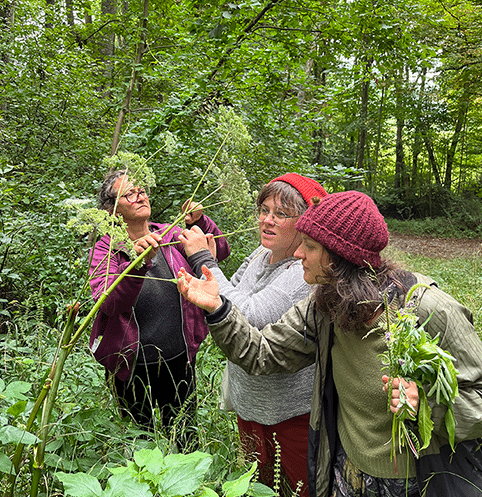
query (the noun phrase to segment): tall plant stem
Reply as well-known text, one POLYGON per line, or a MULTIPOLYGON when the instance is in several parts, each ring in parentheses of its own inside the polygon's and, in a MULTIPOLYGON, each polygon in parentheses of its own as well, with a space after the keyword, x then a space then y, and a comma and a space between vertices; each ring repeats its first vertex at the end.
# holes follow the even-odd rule
MULTIPOLYGON (((26 431, 31 431, 41 406, 43 406, 40 426, 38 432, 39 441, 34 449, 34 458, 30 496, 34 497, 38 496, 38 490, 44 464, 45 450, 48 434, 51 427, 50 420, 65 363, 75 344, 93 319, 108 296, 127 275, 133 268, 137 266, 150 251, 153 246, 149 247, 136 257, 129 265, 100 296, 95 304, 74 333, 75 322, 79 309, 80 298, 88 286, 88 276, 75 304, 71 306, 57 352, 50 369, 50 374, 45 382, 29 416, 26 426, 26 431)), ((5 490, 4 497, 13 497, 16 477, 20 468, 25 444, 19 441, 12 458, 12 465, 15 473, 9 476, 9 487, 5 490)), ((190 198, 191 202, 223 146, 230 134, 228 132, 190 198)), ((170 230, 186 217, 186 215, 195 210, 195 206, 176 216, 175 220, 162 232, 161 237, 165 236, 170 230)), ((204 197, 207 199, 212 193, 204 197)))

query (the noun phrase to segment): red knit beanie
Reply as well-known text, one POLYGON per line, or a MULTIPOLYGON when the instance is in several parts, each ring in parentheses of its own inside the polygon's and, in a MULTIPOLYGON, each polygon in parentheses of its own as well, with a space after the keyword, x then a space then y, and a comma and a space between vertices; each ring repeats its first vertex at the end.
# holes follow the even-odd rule
POLYGON ((294 187, 302 196, 308 206, 312 204, 311 197, 317 197, 321 198, 328 195, 322 186, 316 181, 312 179, 296 173, 287 173, 270 181, 270 183, 277 181, 282 181, 287 183, 294 187))
POLYGON ((388 244, 389 235, 386 223, 372 199, 365 194, 355 191, 348 191, 327 195, 316 205, 311 205, 299 219, 295 226, 297 230, 307 235, 319 243, 324 247, 356 265, 364 267, 379 267, 381 263, 380 253, 388 244))

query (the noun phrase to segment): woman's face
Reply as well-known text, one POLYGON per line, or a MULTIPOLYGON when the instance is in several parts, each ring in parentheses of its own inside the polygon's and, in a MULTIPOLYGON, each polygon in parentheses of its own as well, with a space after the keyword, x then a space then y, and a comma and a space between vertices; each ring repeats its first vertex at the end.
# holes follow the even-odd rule
POLYGON ((272 196, 270 196, 265 199, 260 207, 259 224, 261 242, 262 246, 272 251, 272 256, 270 262, 274 263, 292 256, 300 242, 300 237, 299 233, 295 228, 295 224, 300 216, 282 206, 281 202, 272 196))
POLYGON ((301 243, 293 255, 301 260, 304 271, 304 280, 309 284, 321 284, 326 283, 326 270, 330 263, 330 257, 328 252, 321 244, 304 234, 301 234, 301 243))
POLYGON ((114 190, 119 196, 116 211, 116 215, 122 215, 123 219, 128 224, 142 223, 149 219, 151 212, 150 203, 147 195, 138 195, 133 198, 134 202, 127 200, 126 196, 130 193, 140 192, 142 188, 133 186, 127 177, 124 176, 117 179, 114 184, 114 190))

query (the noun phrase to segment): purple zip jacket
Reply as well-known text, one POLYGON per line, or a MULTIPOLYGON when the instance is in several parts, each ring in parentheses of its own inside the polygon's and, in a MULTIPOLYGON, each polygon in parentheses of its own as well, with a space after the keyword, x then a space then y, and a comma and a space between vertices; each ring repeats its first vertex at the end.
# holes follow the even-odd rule
MULTIPOLYGON (((134 308, 144 280, 134 276, 145 276, 152 265, 150 260, 138 270, 133 268, 130 273, 135 277, 126 276, 117 286, 102 304, 94 322, 90 336, 90 348, 96 360, 105 366, 110 372, 115 373, 120 380, 127 381, 130 377, 137 356, 139 340, 139 331, 134 313, 134 308)), ((180 294, 182 313, 183 333, 190 361, 195 357, 200 345, 209 332, 205 323, 203 310, 186 300, 180 294)), ((109 250, 110 237, 106 235, 99 240, 91 251, 90 283, 94 300, 98 300, 105 287, 107 264, 107 254, 109 250)), ((179 270, 182 266, 192 274, 182 243, 160 247, 175 278, 179 270)), ((114 282, 118 275, 124 271, 131 262, 125 252, 115 250, 110 257, 107 287, 114 282)), ((209 217, 202 215, 196 224, 206 233, 217 235, 223 234, 209 217)), ((230 253, 229 245, 225 238, 216 238, 217 260, 224 260, 230 253)), ((183 229, 175 226, 163 238, 161 243, 176 242, 183 229)), ((158 230, 162 233, 169 225, 165 224, 149 223, 153 230, 158 230)))

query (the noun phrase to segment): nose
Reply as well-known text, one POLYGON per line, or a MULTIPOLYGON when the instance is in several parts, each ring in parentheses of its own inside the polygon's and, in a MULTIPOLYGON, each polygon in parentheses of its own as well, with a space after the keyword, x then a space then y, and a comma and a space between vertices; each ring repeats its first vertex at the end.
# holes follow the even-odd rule
POLYGON ((293 257, 300 259, 303 259, 303 253, 300 249, 301 245, 299 245, 296 249, 294 253, 293 252, 293 257))
POLYGON ((260 222, 266 223, 272 225, 277 225, 277 224, 274 218, 274 214, 272 212, 268 212, 270 213, 266 215, 266 217, 260 222))

